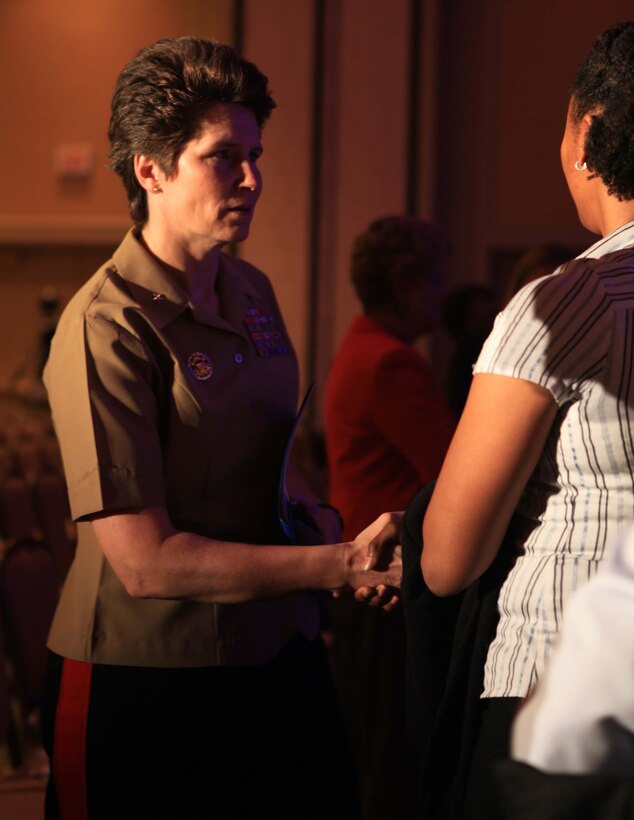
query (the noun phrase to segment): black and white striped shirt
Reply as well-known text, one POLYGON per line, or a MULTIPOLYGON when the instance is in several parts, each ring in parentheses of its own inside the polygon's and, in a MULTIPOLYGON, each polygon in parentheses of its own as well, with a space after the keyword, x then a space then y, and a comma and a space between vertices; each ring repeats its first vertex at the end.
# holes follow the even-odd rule
POLYGON ((517 507, 525 527, 518 548, 520 554, 499 595, 500 622, 487 659, 483 697, 526 696, 548 662, 549 654, 560 627, 563 609, 570 594, 594 575, 607 545, 634 517, 634 261, 634 221, 614 231, 553 274, 526 285, 498 317, 473 372, 502 374, 540 384, 552 393, 559 411, 540 460, 517 507))

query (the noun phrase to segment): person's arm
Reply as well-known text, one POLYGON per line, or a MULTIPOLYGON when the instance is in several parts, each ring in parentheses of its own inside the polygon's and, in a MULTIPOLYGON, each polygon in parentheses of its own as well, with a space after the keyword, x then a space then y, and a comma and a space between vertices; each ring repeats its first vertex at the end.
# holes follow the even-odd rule
POLYGON ((106 514, 92 518, 92 526, 98 541, 113 569, 131 596, 142 598, 184 599, 220 603, 237 603, 251 600, 272 598, 297 591, 310 589, 335 590, 400 586, 401 574, 400 550, 397 546, 398 516, 385 513, 351 542, 312 547, 264 546, 220 541, 174 529, 165 508, 151 507, 106 514), (382 546, 378 556, 373 548, 374 538, 380 539, 382 546), (392 538, 384 538, 387 531, 392 538))
POLYGON ((442 596, 458 593, 484 573, 496 556, 511 518, 523 490, 540 457, 556 415, 557 405, 551 393, 546 388, 526 380, 493 374, 480 373, 475 375, 465 408, 439 476, 423 524, 423 548, 421 566, 426 584, 433 593, 442 596))

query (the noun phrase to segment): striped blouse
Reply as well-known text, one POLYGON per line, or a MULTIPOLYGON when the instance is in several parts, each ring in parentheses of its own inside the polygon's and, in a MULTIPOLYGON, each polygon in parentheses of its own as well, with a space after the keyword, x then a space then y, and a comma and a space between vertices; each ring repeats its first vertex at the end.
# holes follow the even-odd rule
POLYGON ((502 374, 536 383, 550 390, 558 406, 556 419, 539 462, 524 491, 518 507, 521 523, 517 560, 501 590, 499 600, 500 622, 486 662, 483 697, 526 696, 547 664, 568 596, 594 575, 608 543, 634 518, 634 265, 634 221, 613 232, 554 273, 525 286, 498 317, 473 372, 502 374))

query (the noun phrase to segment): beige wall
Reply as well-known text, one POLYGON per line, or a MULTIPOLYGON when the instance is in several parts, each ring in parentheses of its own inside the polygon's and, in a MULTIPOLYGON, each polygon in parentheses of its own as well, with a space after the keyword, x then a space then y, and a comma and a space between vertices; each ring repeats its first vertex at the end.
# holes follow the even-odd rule
POLYGON ((265 187, 252 235, 239 252, 270 273, 300 356, 304 380, 315 374, 322 385, 334 350, 358 306, 346 277, 353 236, 377 215, 404 211, 410 175, 415 175, 417 212, 441 223, 455 242, 449 284, 472 280, 487 281, 495 255, 541 240, 560 240, 580 247, 592 240, 578 224, 561 175, 558 156, 568 84, 580 58, 603 27, 633 14, 630 0, 608 0, 581 8, 576 0, 421 0, 417 162, 410 168, 406 155, 412 0, 243 0, 125 0, 0 0, 0 151, 5 160, 0 212, 0 388, 37 335, 37 298, 45 282, 57 286, 63 298, 92 270, 95 249, 116 241, 129 223, 121 184, 107 168, 106 131, 110 96, 118 70, 139 48, 162 36, 196 33, 229 41, 233 37, 236 9, 243 7, 243 51, 268 74, 279 107, 264 132, 265 187), (94 152, 94 171, 83 180, 60 179, 53 162, 60 146, 84 145, 94 152), (324 15, 323 64, 317 87, 315 22, 320 9, 324 15), (59 255, 48 265, 46 247, 87 245, 62 263, 59 255))
POLYGON ((230 33, 231 1, 205 3, 200 0, 88 0, 80 3, 69 0, 2 0, 0 7, 0 102, 2 113, 0 152, 3 157, 3 186, 5 195, 0 200, 0 240, 33 239, 70 239, 117 238, 128 224, 126 200, 119 180, 107 167, 107 128, 111 95, 118 72, 139 48, 161 37, 183 35, 196 29, 212 36, 226 36, 230 33), (55 160, 59 147, 77 145, 87 146, 94 154, 94 170, 86 179, 61 179, 55 172, 55 160))

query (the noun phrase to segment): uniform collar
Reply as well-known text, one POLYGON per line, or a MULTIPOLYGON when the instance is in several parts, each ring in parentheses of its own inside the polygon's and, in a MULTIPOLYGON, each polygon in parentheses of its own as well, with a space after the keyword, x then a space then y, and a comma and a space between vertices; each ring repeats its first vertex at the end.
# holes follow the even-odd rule
POLYGON ((224 317, 204 317, 191 303, 187 293, 148 252, 139 240, 136 230, 131 228, 113 255, 114 269, 125 281, 134 299, 157 327, 164 327, 190 308, 197 321, 228 330, 242 332, 244 315, 254 301, 259 302, 258 293, 251 283, 240 271, 237 262, 227 254, 221 254, 218 276, 218 287, 224 317))
POLYGON ((113 255, 114 270, 126 282, 131 295, 156 326, 162 327, 168 324, 188 308, 187 294, 169 275, 141 244, 135 229, 130 229, 113 255))

